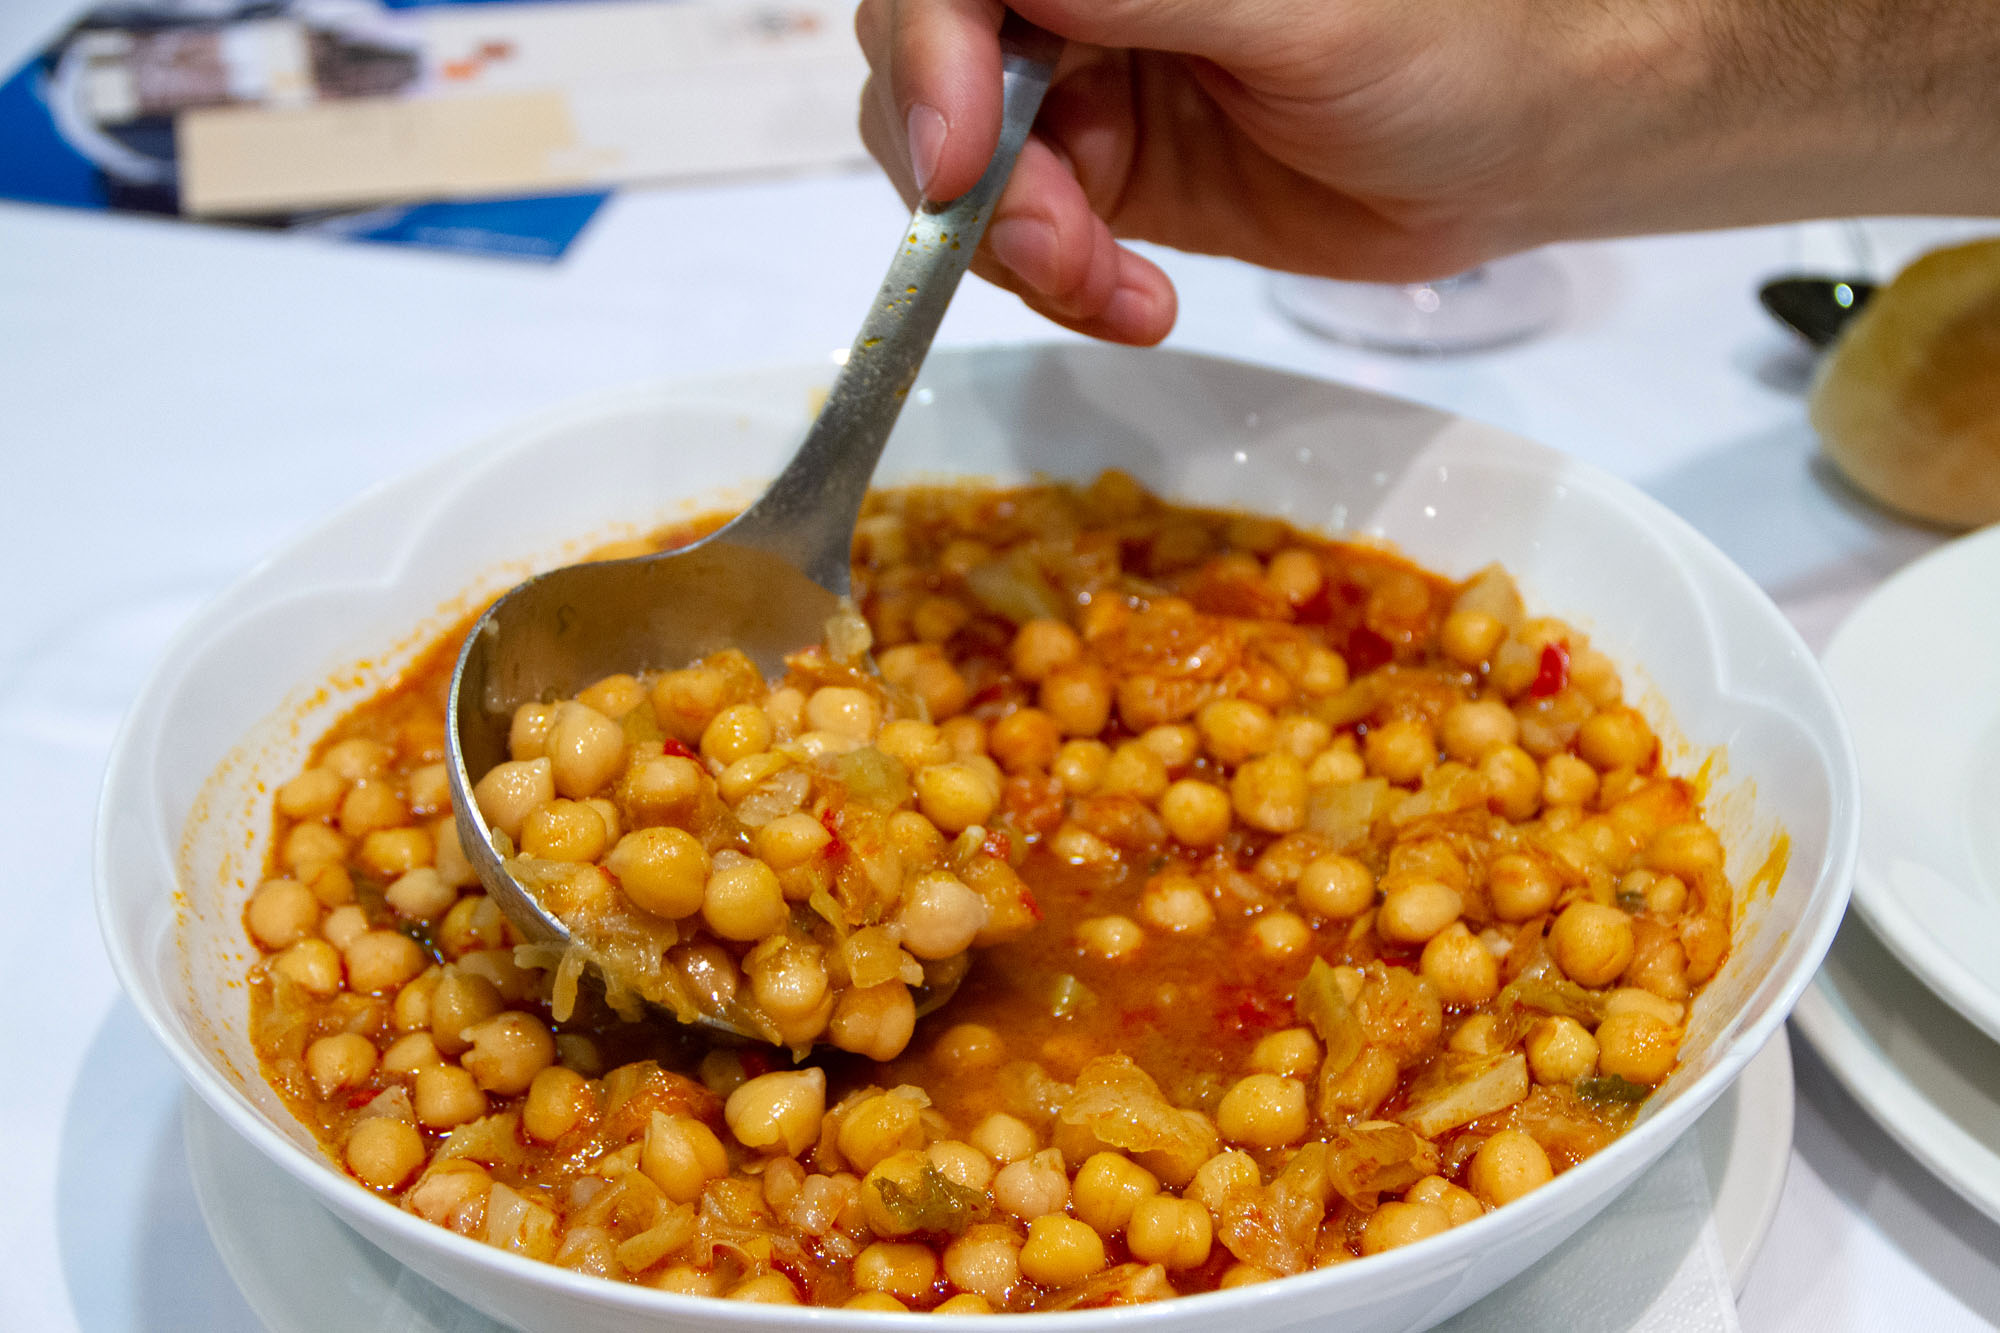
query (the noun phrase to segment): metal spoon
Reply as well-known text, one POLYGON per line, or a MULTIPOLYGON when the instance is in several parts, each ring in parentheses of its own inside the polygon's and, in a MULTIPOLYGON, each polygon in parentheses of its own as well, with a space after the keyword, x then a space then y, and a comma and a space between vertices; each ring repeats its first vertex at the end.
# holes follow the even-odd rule
MULTIPOLYGON (((561 568, 527 581, 496 602, 475 625, 461 651, 451 684, 448 774, 461 844, 492 899, 532 943, 568 944, 570 932, 507 870, 472 797, 475 777, 508 757, 507 738, 513 711, 522 703, 568 697, 611 673, 680 667, 729 646, 745 651, 768 676, 781 672, 785 655, 818 641, 848 589, 853 530, 875 466, 949 303, 980 241, 1052 77, 1061 40, 1009 13, 1000 32, 1003 55, 1003 118, 998 148, 981 179, 948 206, 918 208, 821 410, 791 462, 753 506, 708 539, 671 553, 561 568)), ((957 982, 933 984, 917 997, 920 1015, 946 1001, 957 982)), ((701 1025, 732 1036, 762 1038, 722 1016, 703 1015, 701 1025)))
POLYGON ((1877 290, 1876 284, 1862 279, 1795 275, 1769 281, 1760 288, 1759 298, 1768 313, 1820 350, 1829 347, 1877 290))

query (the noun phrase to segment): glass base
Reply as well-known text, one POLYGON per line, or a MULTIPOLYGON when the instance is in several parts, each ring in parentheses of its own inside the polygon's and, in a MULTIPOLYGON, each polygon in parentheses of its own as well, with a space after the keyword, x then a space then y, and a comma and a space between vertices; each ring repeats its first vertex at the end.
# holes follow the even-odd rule
POLYGON ((1501 259, 1452 278, 1421 284, 1402 285, 1353 282, 1280 273, 1271 278, 1271 297, 1280 310, 1300 325, 1321 336, 1369 348, 1404 353, 1447 353, 1491 348, 1539 334, 1557 323, 1566 304, 1567 286, 1562 269, 1546 254, 1530 253, 1501 259))

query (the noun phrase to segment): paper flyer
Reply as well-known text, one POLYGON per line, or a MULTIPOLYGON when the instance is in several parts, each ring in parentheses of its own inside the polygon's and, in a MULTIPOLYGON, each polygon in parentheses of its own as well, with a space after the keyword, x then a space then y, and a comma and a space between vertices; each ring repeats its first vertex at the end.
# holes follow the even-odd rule
POLYGON ((75 207, 153 213, 544 261, 560 258, 614 186, 841 167, 866 160, 853 121, 865 69, 851 35, 851 6, 841 0, 571 0, 570 4, 511 0, 129 0, 95 7, 0 85, 0 198, 75 207))

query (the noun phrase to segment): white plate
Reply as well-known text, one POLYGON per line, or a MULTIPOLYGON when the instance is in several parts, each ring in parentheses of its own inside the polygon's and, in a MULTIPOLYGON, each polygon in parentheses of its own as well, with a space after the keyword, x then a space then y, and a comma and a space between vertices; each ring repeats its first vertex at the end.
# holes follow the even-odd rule
MULTIPOLYGON (((501 1333, 502 1327, 411 1272, 337 1220, 196 1097, 185 1098, 184 1135, 197 1200, 225 1265, 270 1333, 331 1333, 332 1329, 367 1328, 382 1333, 501 1333)), ((1777 1209, 1789 1163, 1793 1116, 1793 1078, 1788 1044, 1781 1033, 1769 1042, 1692 1129, 1714 1194, 1715 1227, 1733 1288, 1740 1292, 1777 1209)))
POLYGON ((2000 1222, 2000 1059, 1993 1043, 1896 962, 1864 923, 1850 919, 1840 932, 1818 976, 1794 1012, 1794 1021, 1852 1096, 1915 1158, 1985 1214, 2000 1222))
POLYGON ((1865 812, 1853 899, 1884 942, 1916 975, 1989 1036, 2000 1039, 2000 675, 2000 525, 1960 539, 1906 568, 1870 596, 1844 623, 1825 652, 1824 664, 1848 719, 1860 766, 1865 812))

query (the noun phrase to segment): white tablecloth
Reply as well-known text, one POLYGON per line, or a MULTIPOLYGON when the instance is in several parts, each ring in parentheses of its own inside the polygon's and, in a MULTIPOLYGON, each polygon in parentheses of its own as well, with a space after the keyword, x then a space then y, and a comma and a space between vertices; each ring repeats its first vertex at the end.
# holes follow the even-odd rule
MULTIPOLYGON (((0 1327, 41 1332, 254 1328, 195 1214, 180 1138, 177 1076, 117 993, 90 908, 89 844, 97 783, 116 722, 173 627, 265 553, 367 487, 530 413, 607 386, 667 374, 823 358, 846 342, 890 252, 901 212, 883 183, 858 175, 625 195, 609 205, 564 263, 548 268, 2 205, 0 212, 0 845, 9 922, 0 949, 14 1001, 0 1027, 0 1327)), ((1259 274, 1234 263, 1168 254, 1184 307, 1174 345, 1292 368, 1409 396, 1530 434, 1636 481, 1683 513, 1769 588, 1817 644, 1859 595, 1937 539, 1860 505, 1827 476, 1803 417, 1807 361, 1755 308, 1756 281, 1799 258, 1811 233, 1778 229, 1559 248, 1574 298, 1560 330, 1513 349, 1452 359, 1410 360, 1336 347, 1298 332, 1269 307, 1259 274)), ((1741 1303, 1742 1325, 1759 1333, 1920 1328, 1939 1333, 2000 1323, 2000 1231, 1927 1176, 1868 1120, 1797 1042, 1797 1137, 1784 1201, 1741 1303)), ((971 282, 943 328, 948 345, 1054 336, 1011 298, 971 282)), ((0 59, 10 68, 64 16, 61 0, 0 4, 0 59)))

